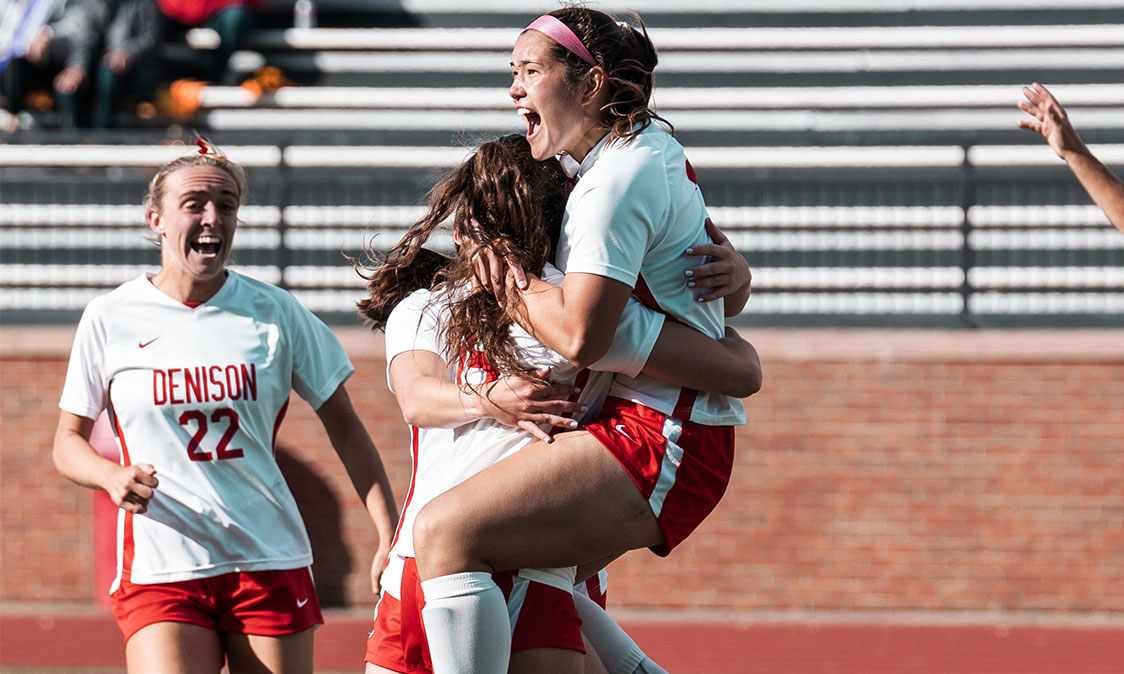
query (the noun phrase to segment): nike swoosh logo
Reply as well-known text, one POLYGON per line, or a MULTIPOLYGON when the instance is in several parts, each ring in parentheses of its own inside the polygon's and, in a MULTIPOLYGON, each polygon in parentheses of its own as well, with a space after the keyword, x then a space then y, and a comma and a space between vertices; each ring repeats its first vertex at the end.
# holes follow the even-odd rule
POLYGON ((305 606, 309 600, 310 599, 306 598, 302 600, 297 600, 296 604, 298 608, 301 608, 305 606))
POLYGON ((144 348, 151 344, 158 339, 160 338, 158 336, 157 338, 153 338, 153 339, 146 342, 139 343, 138 347, 142 349, 144 348))
POLYGON ((625 436, 630 442, 635 442, 631 436, 627 433, 626 428, 623 424, 616 424, 614 428, 619 433, 625 436))

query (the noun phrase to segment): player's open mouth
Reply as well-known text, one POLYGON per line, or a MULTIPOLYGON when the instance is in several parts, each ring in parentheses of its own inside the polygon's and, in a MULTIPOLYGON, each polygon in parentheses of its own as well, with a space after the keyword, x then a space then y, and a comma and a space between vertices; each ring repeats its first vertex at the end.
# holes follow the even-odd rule
POLYGON ((541 119, 539 115, 527 108, 518 108, 517 111, 523 117, 527 124, 527 131, 526 136, 529 138, 535 134, 541 125, 541 119))
POLYGON ((218 237, 207 235, 203 235, 192 241, 191 246, 192 251, 204 256, 214 256, 218 254, 221 248, 222 242, 218 237))

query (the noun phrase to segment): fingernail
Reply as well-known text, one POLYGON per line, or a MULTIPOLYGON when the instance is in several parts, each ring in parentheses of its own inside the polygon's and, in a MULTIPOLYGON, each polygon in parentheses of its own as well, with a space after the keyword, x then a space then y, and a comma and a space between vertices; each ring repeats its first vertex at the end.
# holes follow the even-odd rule
POLYGON ((703 303, 705 302, 705 298, 701 297, 700 297, 695 300, 699 303, 703 303))
POLYGON ((684 273, 685 276, 689 278, 693 277, 693 270, 687 269, 684 273))
POLYGON ((586 412, 589 410, 589 406, 584 404, 580 406, 580 411, 582 412, 586 412))
POLYGON ((689 281, 687 284, 689 288, 693 288, 696 286, 696 282, 694 281, 689 281))
POLYGON ((577 386, 574 387, 574 392, 576 393, 580 393, 582 390, 582 388, 577 386))
POLYGON ((692 255, 694 254, 693 249, 694 248, 689 247, 685 251, 687 255, 692 255))
POLYGON ((569 427, 573 429, 578 427, 578 422, 575 420, 571 420, 568 425, 569 427))

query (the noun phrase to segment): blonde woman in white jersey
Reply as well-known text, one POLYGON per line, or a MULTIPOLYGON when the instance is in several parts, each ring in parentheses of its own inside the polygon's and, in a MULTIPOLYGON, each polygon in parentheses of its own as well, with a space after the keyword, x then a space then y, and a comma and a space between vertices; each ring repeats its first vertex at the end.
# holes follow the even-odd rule
POLYGON ((161 243, 161 269, 154 275, 143 275, 90 302, 79 325, 60 403, 61 413, 53 449, 57 470, 77 484, 106 491, 119 507, 117 576, 111 589, 111 606, 125 639, 127 670, 133 674, 219 673, 226 662, 230 672, 313 672, 313 628, 324 621, 311 577, 312 552, 297 506, 274 459, 275 439, 293 389, 314 408, 371 517, 380 541, 371 569, 374 590, 389 549, 397 509, 380 457, 352 407, 344 383, 354 369, 332 332, 287 292, 224 268, 235 236, 238 210, 248 191, 243 171, 202 140, 200 153, 182 157, 158 170, 145 202, 147 224, 161 243), (107 409, 121 454, 120 465, 99 456, 89 443, 90 432, 101 411, 107 409))
MULTIPOLYGON (((752 346, 735 337, 717 343, 634 302, 624 310, 610 351, 589 371, 581 371, 516 325, 476 278, 472 254, 484 245, 502 248, 514 260, 553 283, 561 283, 561 273, 550 264, 569 187, 557 162, 534 161, 522 136, 508 136, 482 145, 469 159, 431 191, 429 212, 386 257, 369 282, 370 297, 361 304, 361 313, 385 331, 389 382, 411 427, 414 474, 392 550, 367 654, 368 673, 433 671, 420 614, 426 598, 418 586, 411 531, 415 515, 432 498, 538 438, 550 439, 545 427, 529 424, 522 431, 519 412, 511 413, 516 391, 545 405, 536 422, 571 427, 577 423, 567 415, 601 406, 613 371, 637 375, 643 368, 659 370, 667 360, 695 374, 694 385, 724 367, 727 380, 748 379, 757 386, 760 366, 752 346), (449 260, 422 247, 437 227, 451 218, 458 247, 458 257, 449 260), (565 401, 576 378, 582 388, 574 403, 565 401), (691 353, 689 369, 681 353, 691 353), (549 383, 539 376, 549 370, 549 383)), ((570 597, 576 570, 572 568, 522 569, 495 577, 504 590, 511 619, 512 672, 558 672, 590 660, 581 658, 583 632, 610 673, 633 671, 643 662, 649 671, 660 671, 604 612, 586 597, 570 597)))
MULTIPOLYGON (((688 536, 715 506, 726 488, 733 462, 733 427, 745 421, 740 401, 703 390, 689 390, 645 375, 616 378, 601 419, 582 430, 558 435, 550 445, 535 443, 438 497, 420 512, 413 529, 418 568, 428 603, 423 614, 437 673, 505 671, 506 659, 504 610, 499 591, 486 581, 492 569, 603 564, 626 551, 646 547, 663 556, 688 536)), ((687 254, 708 243, 706 209, 683 151, 648 106, 657 54, 645 33, 594 10, 570 6, 535 20, 519 38, 512 53, 513 83, 509 92, 527 126, 526 138, 536 160, 561 155, 576 183, 568 202, 555 264, 566 273, 561 289, 532 277, 514 317, 537 339, 580 366, 595 362, 609 347, 620 313, 631 296, 712 337, 722 335, 724 315, 738 313, 749 295, 749 279, 709 278, 687 254), (727 294, 723 301, 701 302, 691 295, 688 277, 700 286, 727 285, 706 298, 727 294)))

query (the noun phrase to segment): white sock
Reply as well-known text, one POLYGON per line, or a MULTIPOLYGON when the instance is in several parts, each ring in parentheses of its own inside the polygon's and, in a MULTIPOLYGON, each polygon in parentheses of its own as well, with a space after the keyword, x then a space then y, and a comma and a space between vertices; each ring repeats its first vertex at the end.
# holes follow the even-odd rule
POLYGON ((507 674, 511 651, 511 627, 506 604, 502 593, 488 572, 463 572, 439 577, 421 582, 425 603, 422 615, 435 674, 507 674))
POLYGON ((582 632, 593 647, 609 674, 668 674, 665 670, 655 664, 606 611, 584 594, 575 591, 574 600, 578 614, 582 621, 582 632))

